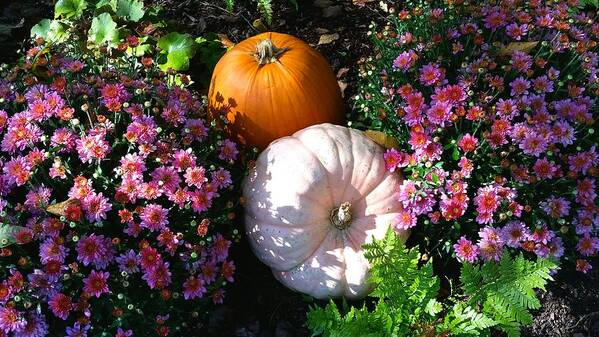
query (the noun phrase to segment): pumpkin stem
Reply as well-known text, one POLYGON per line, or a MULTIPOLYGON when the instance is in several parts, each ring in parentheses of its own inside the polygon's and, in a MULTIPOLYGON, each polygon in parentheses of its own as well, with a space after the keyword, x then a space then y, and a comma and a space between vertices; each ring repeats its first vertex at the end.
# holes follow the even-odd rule
POLYGON ((350 227, 351 220, 352 216, 351 215, 351 204, 348 202, 344 202, 338 207, 332 209, 331 211, 330 218, 331 224, 335 227, 340 230, 344 230, 350 227))
POLYGON ((256 51, 254 54, 254 56, 259 63, 260 66, 267 64, 273 63, 278 61, 279 56, 288 50, 288 48, 279 48, 275 46, 271 39, 265 39, 258 42, 256 46, 256 51))

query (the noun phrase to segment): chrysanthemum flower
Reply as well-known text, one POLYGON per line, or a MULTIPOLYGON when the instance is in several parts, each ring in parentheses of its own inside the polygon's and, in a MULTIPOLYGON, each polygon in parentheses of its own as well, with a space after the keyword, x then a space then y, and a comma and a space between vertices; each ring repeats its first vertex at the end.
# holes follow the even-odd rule
POLYGON ((467 240, 463 235, 453 247, 456 253, 457 258, 461 262, 469 262, 471 263, 477 260, 478 251, 478 247, 472 244, 472 241, 467 240))

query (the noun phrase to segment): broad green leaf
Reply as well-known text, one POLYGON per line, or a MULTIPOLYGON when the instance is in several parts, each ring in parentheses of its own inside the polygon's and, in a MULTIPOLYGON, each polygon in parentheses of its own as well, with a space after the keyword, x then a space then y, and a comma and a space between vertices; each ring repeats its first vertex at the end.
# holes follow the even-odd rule
POLYGON ((56 20, 43 19, 39 23, 32 27, 31 32, 31 37, 35 38, 40 37, 47 41, 52 42, 59 42, 63 41, 67 37, 64 25, 60 22, 56 20))
POLYGON ((55 5, 55 19, 62 15, 66 18, 79 18, 87 7, 87 3, 86 0, 58 0, 55 5))
POLYGON ((2 248, 6 247, 15 243, 15 233, 20 229, 25 227, 18 226, 15 226, 3 224, 0 224, 0 248, 2 248))
POLYGON ((176 32, 172 32, 164 36, 158 40, 157 45, 162 51, 160 52, 166 55, 166 62, 161 64, 160 65, 161 69, 166 70, 170 69, 179 70, 186 70, 189 66, 189 61, 195 54, 197 46, 193 38, 192 38, 187 34, 181 34, 176 32))
POLYGON ((118 0, 117 5, 116 15, 134 22, 138 22, 145 14, 144 5, 142 1, 136 0, 118 0))
POLYGON ((456 148, 454 148, 454 151, 452 153, 452 159, 454 160, 458 160, 460 158, 460 154, 458 149, 456 148))
POLYGON ((114 12, 118 11, 117 10, 117 0, 99 0, 96 4, 96 8, 99 9, 108 6, 114 12))
POLYGON ((96 17, 94 17, 88 35, 88 41, 96 45, 100 45, 105 43, 113 47, 118 41, 118 32, 116 24, 108 13, 103 13, 96 17))
POLYGON ((144 55, 151 50, 151 45, 149 44, 141 44, 134 48, 130 47, 127 48, 127 54, 131 55, 135 55, 136 57, 140 57, 144 55))

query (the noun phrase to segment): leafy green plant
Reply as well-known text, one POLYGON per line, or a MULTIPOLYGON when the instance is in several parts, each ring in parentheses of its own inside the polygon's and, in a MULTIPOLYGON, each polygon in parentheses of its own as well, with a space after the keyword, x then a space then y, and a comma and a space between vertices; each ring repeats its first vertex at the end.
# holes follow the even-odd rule
MULTIPOLYGON (((58 43, 63 42, 72 34, 80 34, 85 31, 83 41, 87 41, 89 48, 98 48, 121 49, 136 56, 151 55, 156 55, 160 68, 165 71, 171 69, 178 71, 189 69, 190 60, 195 56, 197 48, 204 48, 198 40, 207 41, 201 38, 195 39, 191 36, 175 32, 169 32, 164 21, 160 19, 158 7, 145 7, 141 0, 60 0, 55 3, 54 20, 44 19, 31 29, 31 37, 39 37, 50 43, 58 43)), ((210 46, 213 53, 218 57, 222 56, 223 48, 217 50, 210 46)))
POLYGON ((370 282, 377 285, 371 295, 375 300, 373 307, 365 304, 360 308, 350 307, 344 302, 341 309, 332 301, 323 308, 314 306, 307 314, 307 324, 314 336, 321 335, 328 337, 355 336, 470 336, 489 335, 491 327, 506 332, 508 336, 519 336, 521 326, 533 322, 529 310, 539 308, 539 302, 534 291, 543 288, 550 278, 550 271, 557 266, 548 259, 527 260, 521 255, 512 258, 506 251, 499 262, 492 261, 479 265, 464 263, 461 272, 459 292, 443 301, 438 301, 439 278, 433 275, 431 259, 420 266, 421 255, 416 248, 407 248, 393 231, 389 231, 385 238, 364 246, 365 254, 371 265, 370 282))
MULTIPOLYGON (((256 3, 257 9, 260 11, 268 24, 271 24, 272 22, 274 12, 273 7, 273 0, 251 0, 256 3)), ((227 10, 231 11, 235 8, 236 0, 225 0, 227 10)), ((288 2, 292 4, 297 10, 299 6, 297 0, 288 0, 288 2)))

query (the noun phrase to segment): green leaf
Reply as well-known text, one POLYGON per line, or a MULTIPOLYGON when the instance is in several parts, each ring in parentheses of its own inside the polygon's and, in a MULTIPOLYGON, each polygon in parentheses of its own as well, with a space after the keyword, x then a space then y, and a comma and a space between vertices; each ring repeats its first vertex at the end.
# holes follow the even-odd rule
POLYGON ((60 22, 56 20, 43 19, 39 23, 32 27, 31 32, 31 37, 35 38, 40 37, 49 42, 59 42, 63 41, 67 37, 64 25, 60 22))
POLYGON ((11 245, 15 243, 15 236, 16 232, 25 227, 2 224, 0 226, 0 248, 3 248, 11 245))
POLYGON ((454 148, 454 150, 452 154, 452 159, 457 161, 458 159, 459 161, 460 155, 459 150, 456 148, 454 148))
POLYGON ((98 16, 93 18, 92 24, 89 31, 88 36, 88 41, 96 45, 108 44, 110 46, 114 46, 118 41, 118 30, 116 29, 117 25, 116 25, 109 13, 103 13, 98 16))
POLYGON ((108 6, 114 12, 118 11, 117 10, 117 0, 99 0, 96 4, 96 8, 99 9, 103 8, 108 6))
POLYGON ((195 54, 197 46, 193 38, 192 38, 187 34, 181 34, 176 32, 172 32, 164 36, 158 40, 157 45, 161 50, 161 54, 166 54, 166 62, 160 64, 161 69, 166 70, 170 69, 179 70, 186 70, 189 66, 189 61, 195 54))
POLYGON ((58 0, 55 5, 55 19, 62 15, 66 18, 79 18, 87 7, 87 2, 84 0, 58 0))
POLYGON ((116 15, 134 22, 138 22, 145 14, 144 5, 142 1, 136 0, 118 0, 117 5, 116 15))

